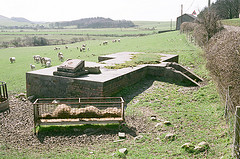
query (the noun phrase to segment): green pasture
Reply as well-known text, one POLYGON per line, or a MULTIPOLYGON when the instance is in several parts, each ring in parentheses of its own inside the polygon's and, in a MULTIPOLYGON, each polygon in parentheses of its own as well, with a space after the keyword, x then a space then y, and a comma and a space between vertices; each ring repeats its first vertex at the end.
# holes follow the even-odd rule
POLYGON ((148 34, 152 34, 157 32, 157 30, 140 29, 136 28, 105 28, 101 29, 102 28, 98 29, 46 29, 35 31, 36 30, 26 29, 19 29, 5 30, 1 32, 0 33, 0 34, 5 35, 10 35, 8 34, 15 35, 38 35, 52 34, 67 35, 90 35, 116 35, 120 36, 125 35, 129 35, 148 34))
POLYGON ((141 29, 150 29, 154 27, 155 29, 160 31, 163 30, 175 30, 176 28, 176 21, 174 20, 175 21, 170 22, 172 21, 134 21, 134 24, 137 25, 138 28, 141 29))
MULTIPOLYGON (((65 45, 51 46, 34 47, 30 47, 12 48, 0 49, 0 69, 0 79, 8 83, 8 87, 9 91, 14 92, 21 92, 25 91, 25 76, 26 72, 30 71, 30 64, 34 64, 33 57, 35 55, 39 55, 43 57, 48 57, 52 59, 52 65, 54 66, 62 63, 58 60, 57 54, 59 51, 54 50, 54 47, 60 47, 65 59, 70 58, 74 59, 75 58, 81 59, 83 60, 97 62, 98 56, 119 52, 128 51, 136 52, 157 53, 161 53, 180 54, 180 62, 186 62, 185 55, 181 55, 187 52, 192 53, 190 52, 196 48, 192 44, 187 44, 185 37, 177 32, 170 32, 172 33, 155 34, 155 35, 140 37, 133 37, 121 38, 121 43, 112 43, 110 40, 108 45, 104 46, 100 46, 101 40, 93 40, 79 43, 69 44, 69 49, 65 49, 65 45), (90 50, 91 51, 80 52, 75 48, 80 46, 85 43, 90 50), (11 64, 9 60, 10 57, 16 57, 16 63, 11 64)), ((45 68, 39 64, 35 64, 37 69, 41 69, 45 68)))
POLYGON ((240 18, 236 18, 232 19, 229 19, 221 20, 222 24, 225 25, 235 26, 240 27, 240 18))
MULTIPOLYGON (((205 85, 201 87, 185 87, 180 83, 174 83, 161 78, 153 79, 144 79, 139 83, 124 89, 116 95, 125 97, 127 105, 126 112, 126 117, 133 119, 143 118, 151 124, 141 123, 148 127, 147 132, 136 132, 144 137, 136 142, 133 137, 129 137, 122 142, 117 142, 101 139, 95 143, 87 144, 83 147, 66 147, 59 149, 57 146, 46 150, 30 149, 24 149, 20 151, 13 149, 7 149, 4 145, 0 146, 0 158, 98 158, 169 158, 174 159, 203 158, 221 158, 226 159, 231 158, 231 154, 232 134, 229 135, 229 131, 224 119, 224 107, 221 103, 215 86, 205 67, 205 61, 202 50, 186 40, 186 36, 177 31, 138 37, 122 37, 120 43, 112 43, 110 40, 108 45, 104 46, 99 45, 103 41, 99 39, 86 41, 79 43, 69 44, 69 49, 65 49, 65 45, 15 48, 0 49, 0 80, 7 82, 8 89, 12 93, 25 92, 25 78, 26 72, 30 71, 30 64, 33 64, 33 55, 39 55, 52 58, 52 66, 58 65, 61 63, 56 56, 59 51, 55 51, 53 47, 60 47, 65 59, 70 58, 78 58, 83 60, 97 62, 99 56, 123 51, 144 52, 152 57, 155 53, 157 58, 159 53, 172 54, 178 54, 181 64, 191 69, 197 74, 203 78, 205 85), (180 147, 185 143, 190 142, 195 145, 203 141, 209 142, 210 148, 204 152, 190 151, 186 151, 180 147), (155 129, 155 124, 159 121, 151 121, 147 113, 156 114, 160 119, 169 120, 172 124, 168 126, 164 125, 155 129), (84 43, 91 49, 85 52, 79 52, 76 48, 84 43), (165 135, 169 132, 176 134, 176 139, 171 141, 164 139, 165 135), (127 155, 121 154, 117 150, 126 147, 128 150, 127 155), (11 64, 9 60, 12 56, 16 57, 16 62, 11 64), (93 151, 93 155, 89 153, 93 151)), ((37 69, 44 69, 40 64, 35 64, 37 69)), ((43 130, 52 130, 53 127, 47 127, 43 130)), ((73 129, 66 127, 66 137, 68 131, 73 129)), ((115 134, 116 140, 118 140, 117 134, 115 134)), ((113 125, 112 129, 117 129, 113 125)), ((56 132, 59 131, 54 126, 56 132)), ((133 127, 136 125, 128 125, 133 127)), ((79 126, 80 130, 83 127, 79 126)))

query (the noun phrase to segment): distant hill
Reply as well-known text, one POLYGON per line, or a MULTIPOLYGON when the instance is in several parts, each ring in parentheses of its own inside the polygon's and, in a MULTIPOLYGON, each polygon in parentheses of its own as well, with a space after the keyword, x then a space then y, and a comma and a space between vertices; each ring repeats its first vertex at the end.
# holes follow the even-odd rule
POLYGON ((10 18, 0 15, 0 26, 19 26, 28 25, 32 23, 32 22, 24 18, 10 18))
POLYGON ((113 20, 109 18, 97 17, 93 17, 95 18, 86 18, 77 20, 61 22, 57 22, 56 21, 55 26, 61 27, 72 26, 74 25, 78 27, 76 28, 122 28, 120 27, 125 28, 133 27, 135 26, 133 22, 132 21, 120 20, 113 20))
POLYGON ((10 19, 4 16, 0 15, 0 20, 8 20, 10 19))
POLYGON ((17 22, 21 22, 32 23, 31 21, 25 18, 21 17, 13 17, 10 19, 17 22))

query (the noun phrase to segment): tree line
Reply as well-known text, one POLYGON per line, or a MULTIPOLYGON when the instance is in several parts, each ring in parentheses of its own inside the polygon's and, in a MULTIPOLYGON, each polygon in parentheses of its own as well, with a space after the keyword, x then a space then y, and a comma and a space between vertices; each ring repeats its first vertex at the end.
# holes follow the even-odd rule
POLYGON ((109 18, 97 17, 93 17, 95 18, 86 18, 77 20, 62 22, 55 22, 54 26, 60 28, 68 26, 72 26, 74 25, 78 27, 76 28, 126 28, 133 27, 135 26, 133 22, 132 21, 122 20, 113 20, 109 18))
POLYGON ((240 4, 240 0, 217 0, 214 4, 213 2, 210 8, 205 8, 204 10, 200 12, 199 16, 202 16, 204 12, 208 11, 208 9, 210 9, 213 13, 214 11, 216 15, 221 19, 226 19, 239 18, 240 4))

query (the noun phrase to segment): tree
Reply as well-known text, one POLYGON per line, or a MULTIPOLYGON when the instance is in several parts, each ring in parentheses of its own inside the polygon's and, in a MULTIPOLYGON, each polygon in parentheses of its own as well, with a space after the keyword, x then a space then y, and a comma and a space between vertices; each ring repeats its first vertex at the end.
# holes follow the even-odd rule
POLYGON ((223 29, 223 27, 220 21, 219 22, 219 18, 215 12, 211 10, 210 12, 206 11, 202 13, 202 15, 198 17, 198 21, 203 28, 203 29, 206 33, 207 41, 209 41, 212 36, 215 35, 215 34, 223 29))
POLYGON ((219 18, 223 19, 227 19, 238 18, 239 16, 240 4, 240 0, 218 0, 214 3, 213 3, 210 9, 211 10, 213 10, 219 17, 219 18))

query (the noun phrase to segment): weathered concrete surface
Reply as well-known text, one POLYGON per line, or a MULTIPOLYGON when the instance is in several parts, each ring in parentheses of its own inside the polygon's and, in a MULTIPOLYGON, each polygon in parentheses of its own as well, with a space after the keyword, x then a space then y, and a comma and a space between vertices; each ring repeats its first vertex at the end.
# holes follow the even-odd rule
MULTIPOLYGON (((197 85, 196 82, 189 81, 189 77, 169 66, 169 62, 163 62, 159 64, 140 65, 136 67, 132 67, 120 69, 106 69, 104 66, 112 65, 118 63, 123 63, 127 60, 130 60, 133 55, 137 53, 133 52, 123 52, 114 54, 108 56, 113 58, 117 56, 117 59, 112 59, 104 61, 104 64, 95 63, 91 62, 85 62, 85 67, 99 67, 101 70, 101 74, 89 74, 74 78, 68 77, 54 76, 53 72, 57 70, 57 66, 49 68, 28 72, 26 74, 26 80, 27 96, 32 96, 33 94, 36 98, 45 97, 59 98, 64 97, 83 97, 106 96, 111 96, 115 93, 126 87, 134 84, 138 82, 147 76, 156 76, 169 78, 173 78, 181 82, 186 80, 193 85, 197 85)), ((178 61, 178 55, 170 55, 169 58, 164 58, 165 61, 171 60, 174 62, 178 61)))

